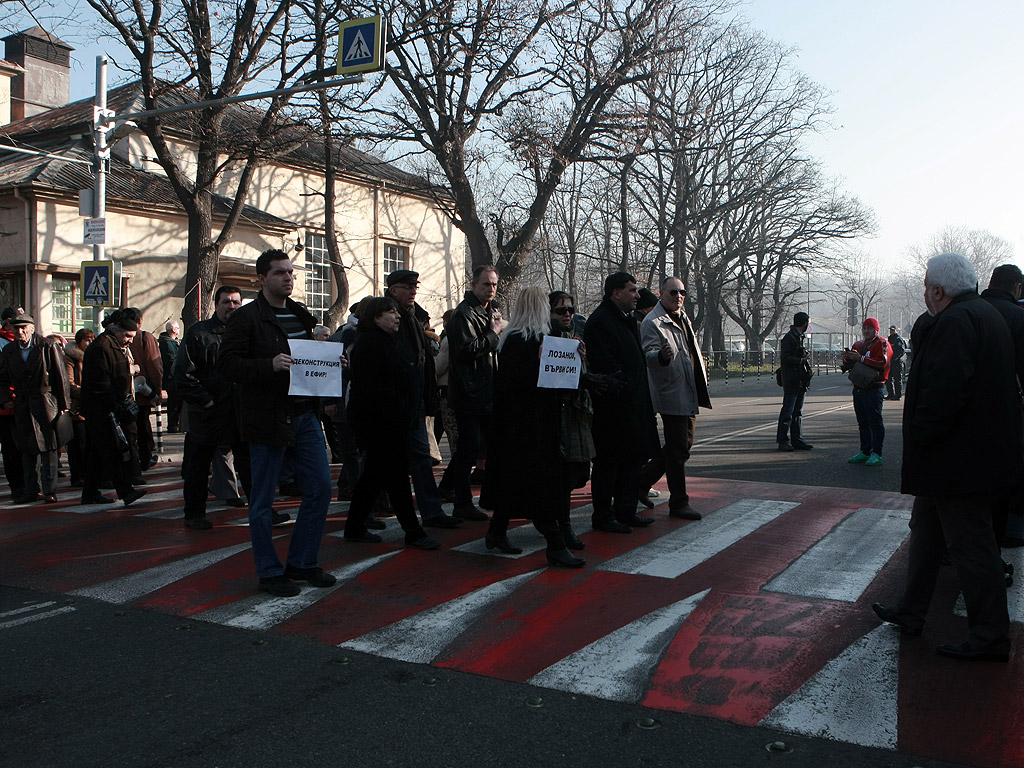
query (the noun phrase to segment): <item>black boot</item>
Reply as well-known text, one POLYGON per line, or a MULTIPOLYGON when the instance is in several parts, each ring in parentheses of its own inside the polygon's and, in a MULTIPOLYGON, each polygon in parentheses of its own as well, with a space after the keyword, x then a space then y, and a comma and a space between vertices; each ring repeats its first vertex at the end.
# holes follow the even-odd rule
POLYGON ((576 536, 569 522, 559 522, 559 528, 566 547, 573 550, 581 550, 585 549, 585 543, 576 536))

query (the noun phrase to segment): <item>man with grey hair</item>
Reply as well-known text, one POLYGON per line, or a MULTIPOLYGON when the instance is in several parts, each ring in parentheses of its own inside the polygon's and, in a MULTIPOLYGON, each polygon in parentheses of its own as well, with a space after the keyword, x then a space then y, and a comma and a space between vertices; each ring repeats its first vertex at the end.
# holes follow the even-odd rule
POLYGON ((929 259, 924 281, 927 312, 916 320, 910 338, 916 356, 906 388, 903 427, 902 493, 915 495, 911 516, 907 582, 903 596, 895 608, 876 603, 872 608, 882 620, 898 625, 905 635, 920 635, 927 614, 945 546, 957 570, 968 614, 969 638, 964 644, 938 646, 937 653, 959 660, 1008 661, 1010 647, 1009 622, 1001 556, 993 531, 992 504, 995 497, 1013 485, 1022 462, 1021 421, 1014 364, 1014 347, 1008 327, 996 309, 977 294, 977 276, 971 263, 961 254, 941 254, 929 259))
POLYGON ((165 324, 164 330, 157 339, 159 347, 164 376, 162 382, 167 395, 164 402, 167 418, 168 432, 175 433, 179 431, 180 412, 182 401, 173 376, 171 375, 180 346, 181 340, 181 326, 177 321, 171 320, 165 324))

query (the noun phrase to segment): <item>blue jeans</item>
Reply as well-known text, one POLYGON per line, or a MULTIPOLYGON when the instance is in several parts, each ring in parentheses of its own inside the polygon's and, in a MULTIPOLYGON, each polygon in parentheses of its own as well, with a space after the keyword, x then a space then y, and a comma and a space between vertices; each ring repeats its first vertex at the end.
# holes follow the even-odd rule
POLYGON ((799 389, 785 389, 782 406, 778 421, 777 432, 777 443, 802 443, 802 412, 806 391, 803 387, 799 389))
POLYGON ((280 470, 286 455, 292 462, 295 478, 302 491, 302 501, 298 509, 287 558, 289 564, 298 568, 317 568, 319 550, 325 527, 326 517, 332 494, 330 471, 322 428, 315 412, 307 411, 293 417, 294 444, 281 446, 250 442, 252 486, 249 508, 250 533, 257 574, 261 579, 281 575, 284 571, 273 542, 271 512, 280 470))
POLYGON ((876 453, 881 455, 885 433, 882 415, 883 405, 883 399, 885 392, 884 386, 879 384, 870 386, 866 388, 854 387, 853 392, 853 402, 859 429, 860 443, 860 449, 864 454, 876 453))

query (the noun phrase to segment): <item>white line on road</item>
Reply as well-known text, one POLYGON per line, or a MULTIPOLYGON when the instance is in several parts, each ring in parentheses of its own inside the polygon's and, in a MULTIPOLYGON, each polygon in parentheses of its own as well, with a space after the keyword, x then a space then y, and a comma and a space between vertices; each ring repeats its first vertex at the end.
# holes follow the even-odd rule
POLYGON ((716 555, 746 536, 799 505, 793 502, 745 499, 704 516, 704 521, 691 523, 673 532, 605 562, 600 569, 630 574, 640 574, 665 578, 675 578, 716 555))
MULTIPOLYGON (((736 437, 777 428, 777 421, 772 421, 764 424, 727 433, 713 437, 695 441, 693 445, 698 446, 708 445, 728 440, 736 437)), ((846 404, 811 413, 804 414, 804 419, 827 414, 842 410, 852 409, 852 404, 846 404)))
POLYGON ((543 670, 528 681, 534 685, 624 702, 639 702, 649 686, 651 675, 680 626, 710 590, 704 591, 651 613, 597 640, 580 650, 543 670))
POLYGON ((538 574, 539 570, 517 576, 494 583, 390 625, 340 644, 340 647, 398 660, 417 663, 430 663, 456 638, 490 607, 508 596, 538 574))
POLYGON ((70 606, 63 607, 42 613, 23 617, 6 622, 0 623, 0 630, 6 629, 36 621, 53 617, 62 614, 74 611, 75 607, 70 606))
POLYGON ((94 585, 76 590, 69 594, 94 598, 111 603, 122 604, 155 591, 247 549, 251 547, 250 541, 243 543, 199 554, 94 585))
POLYGON ((764 590, 799 596, 855 602, 908 535, 909 510, 893 510, 861 508, 842 521, 765 586, 764 590))
POLYGON ((216 607, 195 615, 191 618, 233 627, 258 630, 266 630, 283 622, 322 599, 356 576, 395 555, 395 551, 349 564, 330 572, 338 579, 334 586, 326 588, 316 588, 303 584, 301 594, 295 597, 278 598, 256 595, 225 605, 216 607))
POLYGON ((17 615, 34 611, 54 605, 55 605, 55 601, 45 601, 47 602, 37 603, 8 611, 0 613, 0 617, 4 617, 17 615))
POLYGON ((895 749, 897 745, 897 697, 899 632, 890 626, 882 625, 861 638, 828 664, 812 679, 773 710, 759 725, 866 746, 895 749))

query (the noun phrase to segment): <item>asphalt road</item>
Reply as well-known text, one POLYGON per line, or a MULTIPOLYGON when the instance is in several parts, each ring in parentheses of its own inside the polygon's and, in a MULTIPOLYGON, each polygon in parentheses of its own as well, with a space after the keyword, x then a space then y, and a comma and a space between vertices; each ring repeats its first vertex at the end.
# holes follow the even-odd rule
MULTIPOLYGON (((0 685, 0 766, 368 766, 795 766, 905 767, 954 765, 893 751, 739 725, 717 719, 616 702, 424 664, 413 664, 342 649, 299 633, 247 630, 186 618, 193 608, 170 611, 70 596, 70 589, 32 590, 7 561, 0 589, 0 652, 5 663, 0 685)), ((897 491, 900 403, 886 403, 886 465, 873 469, 845 463, 858 447, 848 384, 840 376, 817 377, 805 408, 805 435, 816 447, 810 452, 778 453, 773 429, 781 398, 772 380, 722 383, 713 389, 714 410, 701 416, 689 474, 696 477, 831 487, 838 498, 853 490, 897 491)), ((18 529, 8 537, 12 547, 42 529, 23 509, 0 518, 18 529)), ((44 537, 32 557, 52 560, 52 571, 59 572, 75 551, 49 551, 44 537)), ((57 516, 50 522, 55 534, 79 521, 57 516)), ((166 448, 172 456, 181 437, 170 436, 166 448)), ((351 618, 342 613, 328 618, 342 624, 351 618)))

